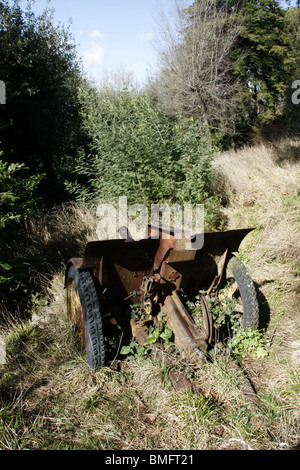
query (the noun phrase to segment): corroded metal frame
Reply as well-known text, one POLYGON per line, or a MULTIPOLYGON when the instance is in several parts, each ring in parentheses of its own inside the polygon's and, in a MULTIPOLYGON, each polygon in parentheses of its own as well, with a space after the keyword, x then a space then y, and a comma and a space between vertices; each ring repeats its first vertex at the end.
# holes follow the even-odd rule
POLYGON ((145 308, 145 317, 142 321, 131 320, 131 328, 133 336, 142 344, 147 336, 146 331, 147 322, 152 321, 159 323, 159 314, 162 313, 167 318, 168 326, 173 330, 175 343, 183 352, 184 356, 190 358, 205 353, 212 339, 212 319, 207 306, 205 295, 200 298, 203 315, 203 330, 199 330, 181 301, 179 292, 191 289, 199 292, 200 289, 208 293, 220 284, 228 261, 233 253, 237 251, 243 239, 252 229, 246 229, 204 233, 204 243, 201 249, 193 249, 192 238, 186 239, 177 239, 175 230, 168 229, 169 237, 164 236, 164 229, 149 227, 149 237, 138 241, 133 241, 128 233, 127 239, 98 241, 88 243, 82 258, 74 258, 69 260, 67 270, 72 263, 77 270, 90 270, 99 286, 99 296, 105 298, 106 305, 112 303, 129 301, 134 304, 141 303, 145 308))

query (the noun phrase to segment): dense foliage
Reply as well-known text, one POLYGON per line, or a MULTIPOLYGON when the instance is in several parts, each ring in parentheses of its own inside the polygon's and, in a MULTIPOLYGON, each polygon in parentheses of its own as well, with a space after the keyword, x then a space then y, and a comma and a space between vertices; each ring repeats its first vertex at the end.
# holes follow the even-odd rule
POLYGON ((34 14, 29 3, 24 13, 17 1, 11 2, 0 0, 0 76, 6 86, 6 105, 0 107, 0 140, 7 160, 11 163, 25 163, 32 173, 45 172, 46 178, 43 193, 51 202, 64 196, 62 180, 75 154, 77 146, 82 138, 77 89, 81 80, 80 67, 75 47, 67 29, 61 26, 54 27, 52 13, 48 8, 39 17, 34 14), (50 185, 55 185, 56 189, 55 194, 50 185))
MULTIPOLYGON (((8 163, 0 159, 0 227, 1 231, 0 246, 0 300, 8 300, 7 293, 11 293, 20 286, 20 278, 15 276, 20 270, 20 266, 13 265, 18 257, 17 252, 22 259, 22 250, 25 246, 25 232, 23 224, 26 218, 32 211, 36 210, 36 202, 33 196, 37 186, 43 176, 28 176, 25 165, 17 163, 8 163)), ((3 153, 0 153, 0 157, 3 157, 3 153)))
POLYGON ((121 91, 103 90, 98 92, 82 90, 81 97, 83 103, 84 125, 92 143, 88 154, 81 152, 73 169, 78 178, 77 184, 68 184, 69 189, 82 201, 114 201, 120 196, 127 196, 129 203, 138 203, 147 204, 164 202, 191 203, 204 203, 215 198, 213 192, 214 175, 211 168, 212 152, 208 150, 206 140, 198 134, 197 122, 193 120, 187 122, 179 119, 172 121, 166 117, 148 94, 126 89, 121 91))
POLYGON ((242 77, 246 86, 242 97, 248 99, 250 117, 254 123, 259 115, 259 121, 270 121, 283 114, 284 108, 285 91, 290 84, 290 78, 295 72, 295 58, 290 47, 291 36, 288 25, 289 21, 286 11, 280 7, 279 2, 266 0, 258 2, 254 0, 239 2, 238 6, 240 13, 244 19, 244 26, 237 40, 238 49, 243 55, 243 59, 235 71, 242 77))

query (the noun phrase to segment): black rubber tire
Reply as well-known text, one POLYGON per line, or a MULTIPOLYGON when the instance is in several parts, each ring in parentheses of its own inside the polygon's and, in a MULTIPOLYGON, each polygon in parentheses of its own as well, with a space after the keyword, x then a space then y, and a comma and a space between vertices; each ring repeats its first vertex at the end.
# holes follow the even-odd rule
POLYGON ((259 324, 259 306, 257 298, 256 290, 252 279, 245 266, 237 257, 233 256, 230 260, 227 267, 227 274, 231 273, 237 282, 241 297, 243 305, 243 328, 245 331, 254 330, 258 328, 259 324))
POLYGON ((68 269, 67 280, 67 289, 70 282, 74 282, 77 288, 80 300, 85 330, 87 361, 92 369, 100 368, 105 366, 105 343, 103 331, 103 324, 99 301, 93 277, 89 271, 77 271, 73 265, 68 269))

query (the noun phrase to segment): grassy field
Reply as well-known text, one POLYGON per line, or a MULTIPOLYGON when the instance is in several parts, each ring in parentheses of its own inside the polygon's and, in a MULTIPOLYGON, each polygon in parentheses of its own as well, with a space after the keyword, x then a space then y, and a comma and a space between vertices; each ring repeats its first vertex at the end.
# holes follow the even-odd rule
POLYGON ((289 450, 300 447, 300 326, 299 293, 299 169, 299 143, 284 141, 275 146, 259 145, 217 155, 214 164, 221 176, 229 201, 223 211, 225 228, 254 227, 241 246, 240 256, 247 266, 257 286, 264 325, 264 355, 246 354, 235 361, 227 348, 218 353, 212 352, 210 361, 196 367, 182 360, 172 344, 166 345, 160 361, 143 349, 135 354, 113 362, 112 367, 94 371, 89 369, 83 352, 79 349, 66 318, 65 292, 63 287, 64 265, 69 255, 79 255, 86 241, 93 238, 94 220, 89 212, 75 205, 59 209, 40 223, 32 222, 28 227, 37 244, 32 253, 35 264, 35 274, 44 288, 44 293, 32 299, 32 315, 30 320, 16 320, 15 316, 6 312, 7 321, 1 335, 6 344, 6 361, 0 367, 0 449, 172 450, 289 450), (191 387, 177 390, 171 380, 173 371, 182 371, 189 380, 191 387), (49 265, 47 259, 56 261, 49 265))

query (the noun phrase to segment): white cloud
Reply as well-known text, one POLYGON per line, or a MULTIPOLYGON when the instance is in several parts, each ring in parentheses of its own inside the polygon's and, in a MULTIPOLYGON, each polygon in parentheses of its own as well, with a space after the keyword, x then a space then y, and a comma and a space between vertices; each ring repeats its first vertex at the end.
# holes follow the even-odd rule
POLYGON ((152 41, 156 40, 156 36, 157 37, 155 32, 146 32, 141 35, 141 40, 144 41, 152 41))
POLYGON ((91 30, 90 36, 91 38, 95 38, 104 39, 104 35, 100 32, 102 31, 97 30, 93 30, 92 32, 91 30))
POLYGON ((85 65, 85 66, 89 67, 90 66, 100 66, 102 63, 104 55, 104 49, 100 44, 93 42, 90 49, 83 53, 83 61, 85 65))

